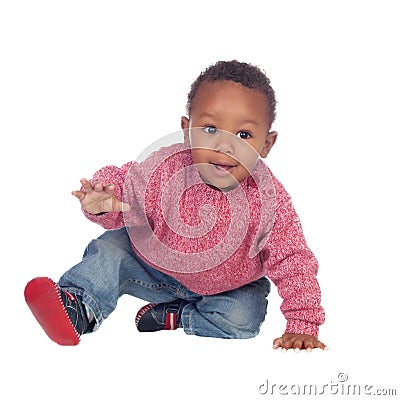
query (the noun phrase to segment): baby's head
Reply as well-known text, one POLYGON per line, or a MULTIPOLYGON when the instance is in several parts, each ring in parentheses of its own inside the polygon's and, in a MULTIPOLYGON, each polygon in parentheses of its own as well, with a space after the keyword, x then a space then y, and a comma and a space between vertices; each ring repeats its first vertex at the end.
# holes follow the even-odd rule
POLYGON ((207 183, 223 190, 227 190, 234 187, 248 177, 254 168, 259 157, 265 158, 276 141, 276 132, 269 131, 275 119, 276 100, 270 81, 260 69, 250 64, 235 61, 220 61, 204 70, 193 83, 188 95, 187 110, 187 117, 182 117, 181 124, 185 134, 185 142, 191 146, 194 163, 196 164, 203 179, 207 183))
POLYGON ((189 119, 191 114, 195 97, 201 85, 206 82, 211 82, 230 81, 239 83, 248 88, 257 90, 261 93, 265 94, 267 103, 266 105, 270 123, 272 125, 276 117, 276 104, 275 93, 270 84, 270 81, 263 71, 257 67, 248 63, 234 61, 220 61, 206 68, 191 85, 191 89, 188 95, 186 109, 189 119))

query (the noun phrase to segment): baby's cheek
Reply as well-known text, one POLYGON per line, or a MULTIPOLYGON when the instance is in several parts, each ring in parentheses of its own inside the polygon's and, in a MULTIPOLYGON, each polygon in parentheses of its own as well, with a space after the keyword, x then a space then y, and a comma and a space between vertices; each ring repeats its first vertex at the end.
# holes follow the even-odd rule
POLYGON ((238 154, 238 160, 243 168, 244 169, 246 170, 248 174, 252 172, 256 165, 259 155, 254 151, 250 151, 248 150, 238 154))
POLYGON ((194 164, 201 164, 208 163, 207 159, 208 160, 209 159, 211 151, 206 149, 194 148, 192 148, 192 156, 194 164))

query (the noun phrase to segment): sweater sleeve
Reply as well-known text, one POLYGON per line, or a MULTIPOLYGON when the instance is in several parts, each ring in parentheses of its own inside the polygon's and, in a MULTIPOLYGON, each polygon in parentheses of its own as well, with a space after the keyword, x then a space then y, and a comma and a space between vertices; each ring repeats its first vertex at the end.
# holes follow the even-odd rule
MULTIPOLYGON (((90 181, 92 184, 96 182, 101 182, 105 185, 112 184, 115 186, 115 195, 121 201, 128 202, 132 209, 124 216, 122 212, 110 212, 99 214, 93 214, 83 211, 85 216, 91 221, 100 225, 104 228, 110 230, 122 228, 127 222, 129 226, 143 226, 151 223, 151 219, 154 206, 155 200, 160 194, 160 187, 166 165, 170 159, 174 159, 179 154, 188 154, 188 148, 182 142, 171 146, 162 147, 158 150, 150 154, 146 159, 139 163, 134 161, 127 163, 120 167, 112 166, 107 166, 96 172, 90 181), (155 182, 155 188, 150 184, 155 182)), ((169 173, 167 168, 167 177, 169 173)))
MULTIPOLYGON (((107 166, 96 172, 90 182, 93 184, 100 181, 104 185, 114 184, 115 188, 115 194, 118 200, 122 201, 123 191, 126 177, 134 162, 129 162, 121 167, 111 166, 107 166)), ((105 229, 110 230, 122 228, 124 224, 123 212, 110 212, 98 214, 91 214, 84 210, 82 210, 85 216, 91 221, 100 225, 105 229)))
POLYGON ((277 203, 275 225, 261 254, 266 274, 276 286, 279 294, 282 298, 281 310, 287 321, 286 333, 306 334, 318 337, 319 327, 324 321, 325 314, 321 304, 321 291, 316 277, 318 270, 318 263, 313 253, 307 246, 300 221, 292 204, 290 197, 281 184, 276 180, 277 203))

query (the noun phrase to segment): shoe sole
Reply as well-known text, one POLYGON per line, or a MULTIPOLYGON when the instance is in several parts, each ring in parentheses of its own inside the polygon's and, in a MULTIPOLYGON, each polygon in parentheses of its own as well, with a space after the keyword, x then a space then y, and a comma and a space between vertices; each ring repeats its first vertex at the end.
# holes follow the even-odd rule
POLYGON ((30 281, 25 288, 24 295, 28 306, 36 319, 50 339, 59 345, 68 346, 73 346, 79 344, 80 340, 80 336, 71 322, 68 315, 61 298, 60 292, 57 285, 50 278, 44 277, 38 277, 30 281))

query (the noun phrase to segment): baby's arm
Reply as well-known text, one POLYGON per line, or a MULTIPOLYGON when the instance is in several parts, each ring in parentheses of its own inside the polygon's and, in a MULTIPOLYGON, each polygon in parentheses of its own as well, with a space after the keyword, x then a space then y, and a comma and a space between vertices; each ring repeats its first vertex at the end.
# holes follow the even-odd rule
POLYGON ((324 311, 321 305, 321 299, 320 288, 316 277, 318 269, 318 263, 313 253, 307 246, 299 219, 295 211, 288 194, 280 183, 276 180, 275 185, 277 193, 277 203, 276 218, 273 230, 261 255, 263 259, 267 275, 277 286, 278 292, 283 299, 281 309, 287 321, 286 331, 282 336, 274 340, 273 345, 275 349, 281 347, 283 351, 290 348, 297 349, 308 349, 319 348, 326 349, 325 345, 317 339, 320 324, 324 322, 324 311))

